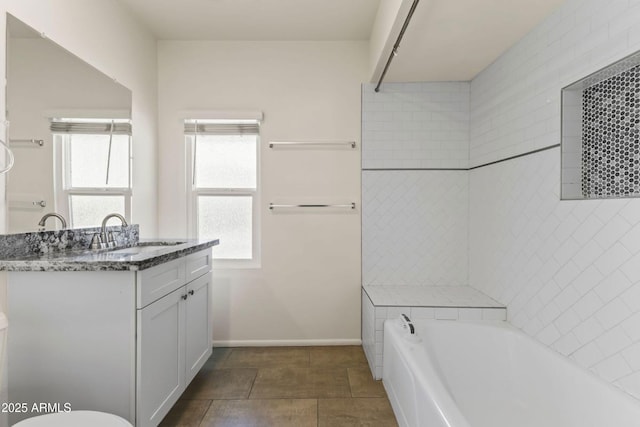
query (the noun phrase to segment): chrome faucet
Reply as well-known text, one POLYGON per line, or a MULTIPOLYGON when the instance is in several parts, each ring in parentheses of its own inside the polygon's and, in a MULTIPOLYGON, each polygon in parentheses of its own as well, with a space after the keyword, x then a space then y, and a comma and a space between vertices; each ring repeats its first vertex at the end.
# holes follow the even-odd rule
POLYGON ((127 226, 128 224, 125 218, 121 215, 117 213, 109 214, 103 219, 101 227, 101 233, 97 233, 93 235, 90 248, 93 249, 101 249, 115 247, 116 243, 114 238, 112 232, 107 233, 106 228, 108 220, 115 217, 121 220, 123 226, 127 226))
POLYGON ((62 229, 66 229, 67 227, 67 223, 64 217, 61 215, 57 213, 52 212, 44 215, 41 219, 38 224, 41 228, 41 231, 44 231, 45 224, 46 220, 50 217, 54 217, 59 219, 60 220, 62 225, 62 229))

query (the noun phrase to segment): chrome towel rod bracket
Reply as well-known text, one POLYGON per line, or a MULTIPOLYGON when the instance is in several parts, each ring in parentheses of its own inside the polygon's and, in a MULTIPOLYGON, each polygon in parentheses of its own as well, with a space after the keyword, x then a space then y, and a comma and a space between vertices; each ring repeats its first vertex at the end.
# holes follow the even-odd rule
POLYGON ((21 143, 36 144, 41 147, 44 146, 44 140, 42 139, 10 139, 10 143, 21 143))

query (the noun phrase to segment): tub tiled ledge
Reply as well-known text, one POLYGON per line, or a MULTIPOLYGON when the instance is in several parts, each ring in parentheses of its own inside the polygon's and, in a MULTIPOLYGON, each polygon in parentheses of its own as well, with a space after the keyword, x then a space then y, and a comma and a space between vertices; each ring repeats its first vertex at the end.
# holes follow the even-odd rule
POLYGON ((383 353, 383 320, 397 318, 402 312, 414 319, 469 320, 506 320, 506 307, 479 291, 469 286, 409 286, 405 285, 397 286, 375 285, 362 287, 362 337, 363 345, 368 362, 373 375, 377 379, 382 379, 383 353))

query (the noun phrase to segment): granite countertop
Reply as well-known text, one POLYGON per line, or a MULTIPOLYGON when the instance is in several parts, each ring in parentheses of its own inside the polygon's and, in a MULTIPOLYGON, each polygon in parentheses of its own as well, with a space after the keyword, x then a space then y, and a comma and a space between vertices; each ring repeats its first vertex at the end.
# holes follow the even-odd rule
POLYGON ((84 248, 43 253, 23 254, 11 254, 0 259, 0 271, 41 271, 45 272, 62 271, 133 271, 146 269, 186 255, 206 249, 219 244, 219 240, 175 239, 162 239, 160 243, 158 240, 149 241, 141 240, 135 245, 130 245, 111 249, 93 250, 84 248), (171 242, 180 242, 172 245, 171 242), (146 249, 140 251, 141 247, 146 249))

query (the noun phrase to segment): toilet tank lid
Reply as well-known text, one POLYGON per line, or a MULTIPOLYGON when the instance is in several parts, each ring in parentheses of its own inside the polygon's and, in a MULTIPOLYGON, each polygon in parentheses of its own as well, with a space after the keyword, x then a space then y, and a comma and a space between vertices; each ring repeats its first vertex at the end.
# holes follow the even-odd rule
POLYGON ((8 320, 5 314, 1 312, 0 313, 0 330, 3 330, 7 328, 8 326, 8 320))

